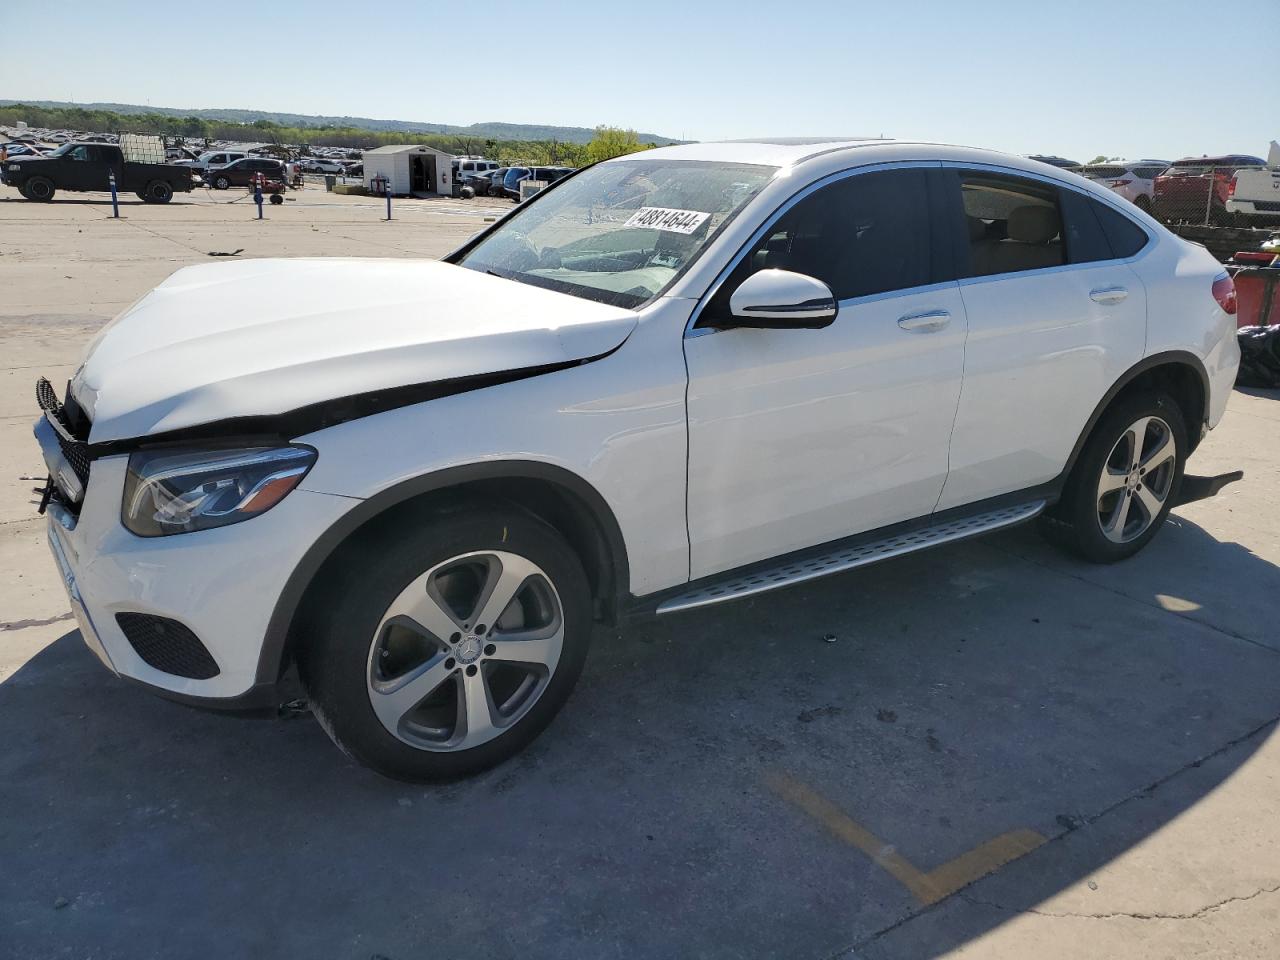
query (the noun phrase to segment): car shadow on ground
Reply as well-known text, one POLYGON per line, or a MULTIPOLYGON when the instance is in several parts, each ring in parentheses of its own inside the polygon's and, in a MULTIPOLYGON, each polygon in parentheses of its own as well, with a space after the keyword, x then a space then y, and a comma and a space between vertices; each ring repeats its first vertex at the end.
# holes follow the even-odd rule
POLYGON ((1221 783, 1263 742, 1280 711, 1280 657, 1245 629, 1219 627, 1215 588, 1278 592, 1280 571, 1251 553, 1180 519, 1135 560, 1099 569, 1059 558, 1028 527, 723 607, 598 633, 583 681, 563 713, 534 746, 508 764, 466 782, 430 787, 388 782, 343 759, 311 719, 251 720, 201 713, 154 698, 106 674, 71 631, 0 683, 0 928, 18 956, 183 957, 300 956, 401 958, 431 956, 827 957, 855 946, 860 955, 926 957, 957 947, 1076 881, 1158 829, 1221 783), (1000 907, 947 914, 968 892, 946 897, 974 876, 945 868, 1011 834, 1038 848, 983 882, 1001 882, 1000 907), (876 936, 936 900, 910 873, 952 878, 901 954, 876 936), (1135 796, 1155 797, 1139 819, 1113 819, 1111 812, 1135 796), (1215 568, 1209 585, 1182 565, 1201 554, 1215 568), (1156 595, 1197 602, 1199 611, 1170 612, 1156 595))
POLYGON ((1280 388, 1245 387, 1237 385, 1233 388, 1239 392, 1246 395, 1263 399, 1280 400, 1280 388))

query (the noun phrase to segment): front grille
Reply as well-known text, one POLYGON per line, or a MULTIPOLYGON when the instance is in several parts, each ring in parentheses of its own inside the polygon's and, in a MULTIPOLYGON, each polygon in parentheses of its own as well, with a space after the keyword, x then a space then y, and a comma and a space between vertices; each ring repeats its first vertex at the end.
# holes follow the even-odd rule
POLYGON ((117 613, 116 620, 126 638, 142 660, 155 669, 172 675, 195 679, 208 679, 219 675, 219 668, 207 649, 191 630, 177 621, 155 615, 135 613, 117 613))
POLYGON ((36 397, 38 405, 50 418, 64 429, 58 432, 58 442, 62 452, 83 486, 87 485, 90 467, 87 439, 88 433, 88 421, 68 395, 68 403, 65 407, 58 399, 56 392, 48 380, 42 377, 36 383, 36 397), (64 431, 72 438, 63 435, 64 431))

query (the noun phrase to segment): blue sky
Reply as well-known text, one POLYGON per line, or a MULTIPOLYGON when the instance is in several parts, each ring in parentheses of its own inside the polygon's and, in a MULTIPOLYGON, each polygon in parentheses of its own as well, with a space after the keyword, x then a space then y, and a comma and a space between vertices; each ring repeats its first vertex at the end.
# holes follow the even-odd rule
POLYGON ((464 124, 491 120, 588 126, 606 122, 691 140, 761 135, 864 134, 966 143, 1021 153, 1046 152, 1086 160, 1097 154, 1163 158, 1231 151, 1265 154, 1268 140, 1280 137, 1280 107, 1265 108, 1262 97, 1280 47, 1280 0, 1238 5, 1163 0, 1156 4, 1079 0, 1063 3, 994 0, 752 3, 692 0, 526 2, 313 2, 175 6, 158 3, 59 1, 53 29, 28 34, 30 4, 0 2, 0 37, 20 38, 0 60, 0 97, 145 103, 177 107, 234 107, 464 124))

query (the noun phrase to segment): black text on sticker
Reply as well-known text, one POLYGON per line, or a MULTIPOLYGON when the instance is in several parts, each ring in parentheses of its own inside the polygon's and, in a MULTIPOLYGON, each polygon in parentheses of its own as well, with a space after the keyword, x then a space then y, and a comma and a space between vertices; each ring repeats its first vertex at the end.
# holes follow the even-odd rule
POLYGON ((624 225, 624 227, 648 228, 683 234, 693 234, 708 218, 710 213, 669 208, 643 207, 634 213, 624 225))

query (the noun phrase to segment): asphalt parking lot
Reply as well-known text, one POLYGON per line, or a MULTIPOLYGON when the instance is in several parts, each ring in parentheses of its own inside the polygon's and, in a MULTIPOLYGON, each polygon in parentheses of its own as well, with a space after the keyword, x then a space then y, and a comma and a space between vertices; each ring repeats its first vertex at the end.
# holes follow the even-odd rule
POLYGON ((1064 558, 1027 527, 712 610, 599 631, 580 686, 552 728, 519 759, 466 783, 418 788, 383 780, 343 759, 308 715, 266 721, 205 714, 159 700, 108 675, 79 640, 25 480, 42 469, 31 433, 36 376, 65 381, 93 331, 175 269, 214 256, 441 256, 509 206, 495 201, 399 201, 387 223, 381 201, 303 190, 260 222, 242 194, 199 192, 163 208, 122 201, 120 221, 96 197, 32 204, 0 186, 0 624, 0 958, 131 958, 720 958, 1276 958, 1280 946, 1280 393, 1235 392, 1225 420, 1191 460, 1190 473, 1247 472, 1217 499, 1183 507, 1144 553, 1115 567, 1093 567, 1064 558))

